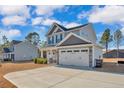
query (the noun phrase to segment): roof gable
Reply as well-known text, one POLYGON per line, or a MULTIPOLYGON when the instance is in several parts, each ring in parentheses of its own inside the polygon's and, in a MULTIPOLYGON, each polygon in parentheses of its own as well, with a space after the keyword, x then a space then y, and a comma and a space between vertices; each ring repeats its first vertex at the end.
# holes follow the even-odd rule
POLYGON ((52 34, 54 31, 59 32, 58 31, 56 31, 56 29, 57 27, 59 30, 60 33, 62 31, 70 31, 82 28, 83 27, 89 25, 87 24, 86 24, 74 27, 70 28, 66 28, 63 26, 57 23, 53 23, 52 27, 50 29, 47 34, 48 35, 52 34))
POLYGON ((82 28, 83 27, 89 25, 87 24, 83 24, 85 25, 75 26, 77 27, 68 28, 67 31, 78 29, 82 28))
POLYGON ((47 35, 49 35, 53 33, 57 27, 56 25, 53 25, 51 29, 50 30, 47 35))
POLYGON ((58 32, 59 31, 60 32, 66 30, 64 29, 67 29, 62 26, 56 23, 53 23, 52 27, 50 29, 47 34, 47 35, 51 35, 55 30, 56 32, 56 28, 58 32))
POLYGON ((56 45, 59 46, 65 46, 74 45, 87 44, 91 44, 91 42, 81 37, 76 35, 77 34, 71 33, 67 36, 66 37, 66 38, 61 41, 61 42, 56 45))
POLYGON ((11 43, 13 45, 15 45, 21 43, 23 41, 16 40, 12 40, 11 43))

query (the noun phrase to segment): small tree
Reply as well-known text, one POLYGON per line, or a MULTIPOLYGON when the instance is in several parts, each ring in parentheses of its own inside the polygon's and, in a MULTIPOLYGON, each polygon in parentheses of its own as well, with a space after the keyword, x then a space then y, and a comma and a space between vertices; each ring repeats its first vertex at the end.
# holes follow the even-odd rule
POLYGON ((103 34, 101 38, 100 43, 105 46, 106 50, 106 54, 108 51, 108 46, 109 42, 111 42, 113 37, 112 36, 110 32, 110 29, 106 29, 103 34))
POLYGON ((41 48, 44 48, 46 45, 46 41, 42 41, 40 44, 41 48))
POLYGON ((26 40, 37 46, 38 45, 40 41, 40 37, 38 33, 34 32, 30 33, 25 37, 26 40))
POLYGON ((9 46, 9 42, 8 38, 4 35, 3 37, 2 35, 3 46, 2 44, 3 48, 5 47, 8 47, 9 46))
POLYGON ((119 56, 119 46, 121 42, 123 36, 121 31, 119 29, 115 31, 114 35, 114 39, 117 49, 117 59, 119 56))

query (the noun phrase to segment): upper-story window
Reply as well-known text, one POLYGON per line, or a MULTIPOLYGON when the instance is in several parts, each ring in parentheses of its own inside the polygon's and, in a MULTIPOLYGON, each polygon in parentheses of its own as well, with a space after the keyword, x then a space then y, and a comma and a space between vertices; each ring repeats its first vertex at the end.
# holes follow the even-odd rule
POLYGON ((56 43, 58 43, 58 35, 56 35, 56 43))
POLYGON ((48 44, 51 44, 51 39, 52 38, 48 37, 48 44))
POLYGON ((54 44, 54 36, 52 36, 52 44, 54 44))
POLYGON ((63 34, 60 34, 60 40, 64 39, 63 38, 63 34))
POLYGON ((48 44, 55 44, 59 42, 63 39, 63 33, 57 33, 59 34, 55 34, 49 37, 48 38, 48 44))
POLYGON ((52 37, 48 37, 48 44, 54 44, 54 36, 50 36, 52 37))

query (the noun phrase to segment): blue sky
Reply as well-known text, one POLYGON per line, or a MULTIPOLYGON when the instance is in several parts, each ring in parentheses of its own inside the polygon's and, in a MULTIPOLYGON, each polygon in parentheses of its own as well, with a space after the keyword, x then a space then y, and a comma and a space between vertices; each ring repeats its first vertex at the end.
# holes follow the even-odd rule
MULTIPOLYGON (((16 40, 24 40, 26 35, 30 32, 35 32, 39 33, 41 40, 45 40, 45 35, 53 22, 56 22, 68 28, 71 27, 81 25, 87 23, 93 23, 94 28, 96 32, 98 40, 99 40, 103 32, 106 28, 110 28, 112 33, 113 34, 115 30, 120 29, 124 35, 124 14, 123 9, 124 11, 124 6, 95 6, 81 5, 70 6, 72 5, 66 6, 62 5, 56 6, 47 6, 43 5, 39 6, 34 6, 28 5, 30 6, 0 6, 0 32, 1 32, 0 36, 5 35, 11 40, 15 39, 16 40)), ((124 43, 123 41, 121 45, 123 48, 123 43, 124 43)), ((113 44, 110 45, 113 46, 113 44)))

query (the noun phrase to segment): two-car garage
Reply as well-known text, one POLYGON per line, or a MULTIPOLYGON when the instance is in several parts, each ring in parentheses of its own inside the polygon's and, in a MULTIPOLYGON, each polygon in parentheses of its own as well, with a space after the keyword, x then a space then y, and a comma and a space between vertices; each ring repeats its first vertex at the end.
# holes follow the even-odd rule
POLYGON ((67 48, 63 49, 60 49, 59 52, 59 64, 67 65, 82 66, 89 66, 89 48, 67 48))

